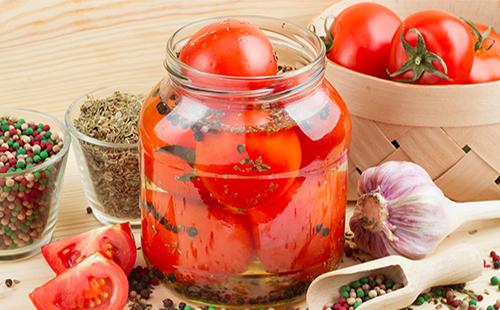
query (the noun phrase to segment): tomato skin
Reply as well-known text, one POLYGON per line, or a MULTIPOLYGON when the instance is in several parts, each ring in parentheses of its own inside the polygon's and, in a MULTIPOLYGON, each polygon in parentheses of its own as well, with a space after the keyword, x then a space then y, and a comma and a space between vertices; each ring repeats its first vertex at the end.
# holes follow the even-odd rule
POLYGON ((186 283, 209 283, 213 281, 222 281, 225 277, 238 274, 245 271, 253 256, 253 242, 244 216, 230 211, 221 206, 207 206, 202 203, 197 204, 178 199, 165 192, 143 189, 146 206, 143 210, 142 235, 142 244, 144 255, 150 263, 164 273, 174 273, 177 280, 186 283), (185 227, 176 233, 164 227, 185 227), (165 219, 158 218, 156 212, 165 219))
MULTIPOLYGON (((277 198, 287 190, 293 182, 298 173, 301 162, 301 155, 300 142, 296 133, 288 127, 275 132, 261 131, 245 133, 229 132, 207 133, 202 140, 196 144, 196 162, 195 169, 206 189, 221 203, 231 207, 245 209, 277 198), (250 161, 257 163, 261 160, 262 164, 253 165, 250 161)), ((247 127, 253 127, 273 122, 272 121, 267 110, 250 110, 241 112, 228 113, 221 122, 226 125, 247 127)))
MULTIPOLYGON (((496 81, 500 80, 500 35, 492 28, 490 35, 482 43, 480 49, 475 52, 474 63, 470 75, 469 82, 473 84, 478 83, 482 83, 496 81)), ((484 33, 488 28, 489 26, 479 23, 475 23, 476 26, 480 33, 484 33)))
POLYGON ((401 20, 398 15, 388 8, 379 4, 366 2, 353 5, 347 8, 338 15, 335 19, 329 30, 333 38, 333 44, 331 49, 327 56, 331 60, 340 65, 360 73, 387 79, 388 75, 386 71, 392 39, 393 35, 401 24, 401 20))
POLYGON ((74 268, 68 269, 35 290, 28 295, 37 310, 62 310, 69 309, 122 310, 125 308, 128 298, 128 281, 126 276, 117 264, 98 253, 87 258, 80 264, 74 268), (89 299, 84 297, 85 294, 101 298, 102 304, 94 307, 89 306, 89 299), (97 289, 91 288, 89 278, 98 279, 104 279, 106 286, 101 286, 97 289), (99 294, 106 292, 109 298, 104 298, 99 294))
POLYGON ((82 234, 61 239, 42 246, 41 252, 48 264, 57 275, 68 269, 73 268, 86 258, 96 253, 100 253, 106 257, 116 262, 123 270, 128 275, 135 264, 137 252, 134 238, 130 226, 130 222, 110 226, 98 228, 82 234))
POLYGON ((233 76, 265 76, 277 74, 277 62, 271 42, 261 30, 249 23, 232 19, 225 20, 213 23, 204 27, 191 37, 189 41, 183 48, 179 56, 180 60, 186 64, 200 71, 222 75, 233 76))
MULTIPOLYGON (((443 11, 435 10, 427 10, 412 14, 405 19, 394 35, 392 42, 388 67, 389 72, 394 73, 403 66, 409 59, 401 41, 401 32, 404 32, 404 37, 409 44, 414 47, 417 45, 417 35, 409 30, 413 29, 417 29, 422 35, 427 46, 427 50, 436 54, 442 58, 447 65, 449 81, 427 71, 414 83, 419 84, 460 84, 468 81, 474 58, 474 48, 473 39, 467 25, 455 16, 443 11)), ((391 78, 395 80, 411 80, 414 76, 414 71, 409 71, 391 78)), ((443 66, 438 61, 432 61, 434 67, 442 73, 445 73, 443 66)))

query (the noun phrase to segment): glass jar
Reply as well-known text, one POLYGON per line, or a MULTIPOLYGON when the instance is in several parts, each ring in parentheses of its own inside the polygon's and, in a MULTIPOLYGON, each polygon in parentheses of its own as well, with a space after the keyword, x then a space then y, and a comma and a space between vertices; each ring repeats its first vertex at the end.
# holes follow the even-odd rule
POLYGON ((187 25, 176 32, 168 42, 165 66, 169 74, 155 87, 146 99, 139 122, 141 166, 142 246, 146 261, 164 273, 170 286, 190 300, 213 305, 237 305, 255 307, 288 303, 302 298, 309 283, 317 276, 336 267, 343 255, 347 176, 347 155, 351 132, 350 118, 346 107, 336 91, 324 78, 325 66, 325 48, 320 39, 308 30, 282 20, 262 17, 236 17, 256 25, 271 39, 282 69, 278 75, 251 78, 218 75, 201 72, 182 63, 177 57, 183 46, 196 31, 218 19, 209 19, 187 25), (294 70, 282 70, 290 65, 294 70))
POLYGON ((55 228, 60 201, 60 195, 71 139, 62 122, 51 116, 40 112, 22 109, 7 109, 1 108, 0 113, 0 171, 0 260, 8 260, 26 258, 39 252, 41 247, 50 242, 55 228), (10 163, 12 168, 5 171, 10 163), (16 166, 12 165, 17 157, 16 166), (11 144, 15 140, 19 141, 11 144))
MULTIPOLYGON (((69 106, 65 114, 65 122, 68 129, 75 140, 73 147, 75 151, 76 160, 88 204, 92 208, 92 212, 98 221, 106 225, 129 221, 133 227, 140 227, 141 212, 139 204, 140 186, 139 161, 139 148, 137 143, 113 143, 97 139, 83 132, 77 128, 83 126, 80 121, 80 126, 76 126, 76 121, 81 118, 82 109, 88 109, 87 98, 93 98, 101 100, 110 100, 117 92, 140 98, 141 102, 148 88, 143 85, 128 84, 111 87, 103 87, 90 92, 80 97, 69 106)), ((118 117, 112 120, 103 120, 100 126, 106 126, 106 122, 119 122, 123 123, 128 120, 118 117)), ((96 124, 89 122, 85 127, 94 127, 96 124)), ((134 136, 130 132, 128 136, 134 136)))

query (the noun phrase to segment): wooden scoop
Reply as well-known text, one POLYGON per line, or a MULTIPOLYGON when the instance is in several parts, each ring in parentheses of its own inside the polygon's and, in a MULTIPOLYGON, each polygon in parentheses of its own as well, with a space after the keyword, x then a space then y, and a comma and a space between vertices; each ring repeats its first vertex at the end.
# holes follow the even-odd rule
POLYGON ((478 250, 471 246, 461 244, 432 255, 424 259, 416 261, 407 259, 401 256, 390 256, 354 266, 323 274, 314 280, 307 292, 307 304, 309 310, 322 310, 324 306, 333 303, 340 297, 339 287, 366 276, 381 274, 395 282, 405 284, 402 288, 375 298, 363 303, 357 310, 363 310, 367 309, 374 310, 382 309, 389 310, 405 308, 409 306, 415 301, 419 294, 430 287, 463 283, 473 280, 482 274, 483 260, 478 250))

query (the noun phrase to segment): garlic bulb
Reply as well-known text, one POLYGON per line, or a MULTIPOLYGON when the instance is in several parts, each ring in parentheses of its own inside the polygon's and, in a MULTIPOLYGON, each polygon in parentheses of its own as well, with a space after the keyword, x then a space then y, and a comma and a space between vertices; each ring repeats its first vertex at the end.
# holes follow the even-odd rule
POLYGON ((376 167, 370 168, 363 172, 359 181, 358 188, 360 196, 350 221, 350 227, 355 235, 354 240, 361 249, 376 257, 381 257, 389 255, 402 255, 409 258, 416 259, 421 258, 433 251, 449 231, 449 221, 450 215, 449 201, 424 169, 413 163, 391 161, 376 167))

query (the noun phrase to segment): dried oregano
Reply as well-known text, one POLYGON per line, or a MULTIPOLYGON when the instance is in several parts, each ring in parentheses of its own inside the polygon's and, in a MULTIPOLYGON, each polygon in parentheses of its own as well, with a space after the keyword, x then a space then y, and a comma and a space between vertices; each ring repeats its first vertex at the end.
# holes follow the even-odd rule
POLYGON ((137 124, 144 97, 143 95, 135 95, 116 91, 111 96, 104 98, 86 97, 80 108, 80 114, 74 121, 75 129, 88 136, 104 142, 123 144, 130 144, 131 148, 118 148, 110 146, 101 146, 80 140, 81 148, 86 161, 92 183, 99 203, 103 212, 114 217, 123 218, 140 218, 139 198, 140 188, 139 153, 137 148, 138 136, 137 124))

